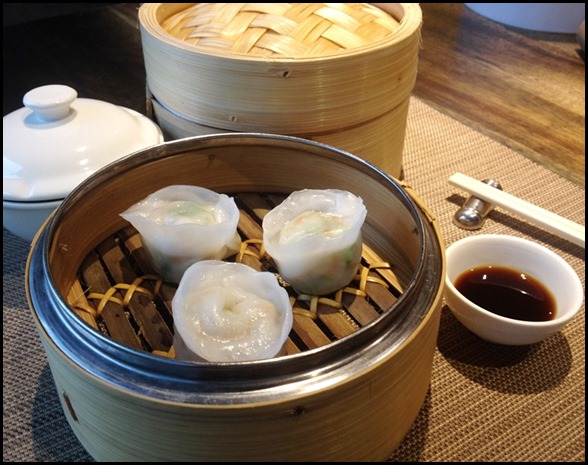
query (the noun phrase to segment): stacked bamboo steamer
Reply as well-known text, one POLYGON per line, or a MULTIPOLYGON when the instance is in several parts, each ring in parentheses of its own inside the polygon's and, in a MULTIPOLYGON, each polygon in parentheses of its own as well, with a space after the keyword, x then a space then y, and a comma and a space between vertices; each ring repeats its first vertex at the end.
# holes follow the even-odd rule
POLYGON ((147 3, 141 6, 139 14, 148 93, 155 119, 169 139, 220 132, 261 132, 296 136, 321 142, 350 152, 361 157, 397 178, 402 178, 402 156, 409 100, 416 78, 422 14, 418 4, 386 3, 377 4, 357 3, 324 4, 320 3, 188 4, 147 3))

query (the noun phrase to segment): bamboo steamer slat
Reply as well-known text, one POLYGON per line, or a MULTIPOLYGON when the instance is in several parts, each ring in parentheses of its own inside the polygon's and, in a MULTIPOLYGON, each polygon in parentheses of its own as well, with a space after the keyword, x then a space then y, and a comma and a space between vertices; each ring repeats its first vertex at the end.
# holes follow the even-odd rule
MULTIPOLYGON (((394 155, 403 152, 407 116, 409 107, 409 100, 405 100, 390 112, 380 117, 362 124, 346 128, 340 131, 320 134, 297 134, 296 136, 341 148, 355 154, 359 154, 371 163, 384 169, 398 179, 402 179, 402 158, 394 155)), ((150 95, 151 117, 157 122, 167 140, 171 140, 200 135, 234 132, 206 126, 186 120, 164 107, 150 95)))
MULTIPOLYGON (((78 280, 74 285, 75 292, 68 301, 78 315, 86 321, 88 316, 92 317, 91 325, 115 340, 133 348, 159 354, 170 354, 172 350, 173 318, 171 302, 177 286, 166 282, 152 273, 149 259, 142 246, 140 236, 133 227, 129 226, 103 241, 90 252, 80 267, 78 280)), ((391 264, 383 260, 364 242, 360 268, 355 278, 333 296, 308 296, 297 292, 286 285, 294 312, 294 327, 286 354, 292 354, 327 345, 334 339, 341 339, 368 325, 396 303, 410 277, 411 271, 402 266, 401 257, 394 257, 398 261, 391 264)), ((284 200, 285 196, 274 194, 232 193, 240 212, 238 231, 244 241, 241 251, 229 260, 243 263, 258 271, 268 271, 279 276, 277 268, 262 251, 262 221, 266 213, 284 200)))
MULTIPOLYGON (((429 385, 440 315, 445 267, 442 242, 435 221, 411 190, 359 158, 320 143, 292 137, 237 133, 184 139, 145 149, 91 176, 68 196, 33 242, 26 272, 27 294, 67 420, 78 438, 97 461, 384 461, 406 436, 425 400, 429 385), (367 298, 347 295, 343 304, 356 323, 350 324, 336 312, 328 310, 316 320, 297 314, 294 332, 309 340, 305 348, 292 339, 287 354, 268 361, 227 364, 181 362, 137 348, 129 334, 122 342, 102 333, 103 323, 75 310, 91 302, 78 276, 90 267, 96 280, 105 272, 117 280, 135 280, 128 265, 147 271, 139 239, 118 213, 156 189, 173 183, 194 184, 235 195, 246 212, 240 222, 240 231, 254 238, 259 232, 258 220, 284 195, 303 188, 344 188, 361 196, 368 210, 364 233, 364 261, 392 263, 394 267, 377 272, 395 290, 393 295, 377 283, 370 283, 367 298), (94 254, 105 271, 94 270, 94 254)), ((138 336, 154 340, 166 330, 155 313, 146 313, 162 331, 139 330, 138 336)), ((169 286, 162 286, 158 294, 167 307, 174 292, 169 286)), ((151 298, 145 300, 145 311, 152 312, 151 298)), ((140 285, 151 292, 155 286, 146 281, 140 285)), ((267 266, 253 257, 253 267, 267 266)))
POLYGON ((399 178, 407 113, 398 109, 407 105, 416 79, 422 15, 419 4, 142 4, 139 14, 148 91, 161 105, 180 118, 218 131, 249 131, 291 135, 327 143, 359 155, 399 178), (357 144, 356 128, 361 128, 365 140, 379 140, 378 148, 357 144), (392 148, 385 142, 392 137, 397 141, 392 148))

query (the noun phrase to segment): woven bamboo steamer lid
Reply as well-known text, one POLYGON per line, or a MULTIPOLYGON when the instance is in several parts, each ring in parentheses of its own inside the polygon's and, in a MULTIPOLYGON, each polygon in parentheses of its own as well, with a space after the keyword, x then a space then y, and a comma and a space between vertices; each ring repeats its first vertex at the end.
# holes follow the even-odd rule
POLYGON ((422 16, 417 4, 153 4, 142 4, 139 14, 148 87, 158 101, 182 118, 209 127, 234 131, 263 131, 292 135, 336 133, 388 114, 409 97, 415 82, 422 16))

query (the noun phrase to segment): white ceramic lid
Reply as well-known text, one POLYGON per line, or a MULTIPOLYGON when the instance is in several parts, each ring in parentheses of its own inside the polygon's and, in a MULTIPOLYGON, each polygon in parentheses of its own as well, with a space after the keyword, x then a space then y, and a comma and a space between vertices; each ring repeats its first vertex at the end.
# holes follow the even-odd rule
POLYGON ((164 142, 160 128, 148 118, 135 111, 98 100, 77 98, 77 93, 73 88, 63 85, 47 85, 30 90, 23 98, 24 107, 3 117, 3 200, 20 201, 40 201, 62 199, 75 187, 94 172, 119 158, 149 146, 164 142))

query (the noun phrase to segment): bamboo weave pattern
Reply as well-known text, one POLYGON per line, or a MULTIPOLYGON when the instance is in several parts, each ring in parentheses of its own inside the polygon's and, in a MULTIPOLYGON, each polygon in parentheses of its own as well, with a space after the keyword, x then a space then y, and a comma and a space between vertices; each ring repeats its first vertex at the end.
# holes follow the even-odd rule
POLYGON ((267 4, 253 3, 199 3, 185 9, 166 19, 162 26, 164 30, 172 36, 198 48, 228 53, 265 56, 308 57, 330 55, 371 44, 392 34, 399 28, 400 22, 382 10, 366 3, 341 3, 335 4, 313 3, 271 3, 267 4))

